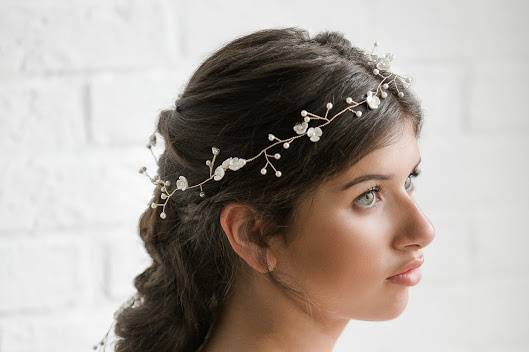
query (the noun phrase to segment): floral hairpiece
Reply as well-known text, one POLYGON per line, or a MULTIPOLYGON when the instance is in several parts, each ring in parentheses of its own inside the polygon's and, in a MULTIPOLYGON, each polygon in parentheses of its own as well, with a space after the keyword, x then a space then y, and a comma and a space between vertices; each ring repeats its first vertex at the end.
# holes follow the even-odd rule
MULTIPOLYGON (((319 141, 323 133, 322 128, 346 111, 351 111, 358 117, 362 116, 362 110, 352 110, 365 102, 370 109, 377 109, 380 103, 379 92, 381 98, 385 98, 389 95, 386 91, 393 82, 400 98, 404 96, 403 92, 399 90, 396 80, 398 77, 404 84, 411 84, 413 78, 391 73, 385 76, 380 71, 389 71, 391 63, 394 57, 390 52, 381 57, 373 53, 378 44, 375 40, 370 54, 362 50, 368 57, 368 62, 374 67, 372 73, 382 78, 375 92, 369 90, 366 94, 365 99, 359 102, 354 101, 350 96, 345 99, 348 106, 331 117, 327 118, 329 111, 334 107, 331 102, 327 102, 325 114, 323 117, 305 110, 300 111, 304 121, 296 124, 293 128, 296 135, 285 139, 278 138, 272 133, 268 133, 268 139, 275 142, 263 149, 257 154, 251 158, 229 157, 214 169, 216 158, 220 153, 220 149, 216 147, 211 148, 213 156, 212 160, 206 160, 206 164, 209 168, 211 174, 208 178, 197 184, 189 186, 187 178, 181 175, 176 182, 176 188, 170 191, 171 181, 163 180, 158 176, 152 177, 148 174, 145 166, 140 168, 139 173, 147 176, 155 186, 161 186, 161 193, 160 198, 165 202, 161 203, 153 202, 149 205, 153 208, 161 206, 163 211, 159 215, 162 220, 166 218, 165 208, 168 201, 173 194, 179 190, 183 191, 200 186, 200 196, 205 197, 202 185, 212 179, 218 181, 224 177, 227 170, 236 171, 263 154, 267 162, 260 171, 262 175, 267 175, 267 166, 270 165, 275 172, 275 177, 279 177, 283 174, 272 165, 271 159, 280 159, 281 153, 268 154, 267 150, 281 143, 284 149, 288 149, 290 145, 295 139, 306 136, 313 142, 319 141), (324 120, 325 122, 317 126, 309 127, 308 123, 312 120, 324 120)), ((152 134, 147 145, 156 161, 158 161, 151 148, 156 145, 156 135, 152 134)))

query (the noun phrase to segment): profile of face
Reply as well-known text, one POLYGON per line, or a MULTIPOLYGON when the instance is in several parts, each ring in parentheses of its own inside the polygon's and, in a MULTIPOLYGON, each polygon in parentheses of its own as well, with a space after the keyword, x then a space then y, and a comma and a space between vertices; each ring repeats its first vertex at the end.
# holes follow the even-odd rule
POLYGON ((388 320, 397 317, 407 305, 409 285, 394 283, 386 278, 398 273, 405 264, 422 255, 422 249, 434 239, 435 229, 414 200, 414 179, 420 159, 418 144, 411 124, 404 123, 393 144, 376 150, 363 157, 348 170, 319 186, 312 198, 301 203, 294 228, 295 238, 289 246, 282 246, 279 240, 272 246, 273 260, 279 271, 294 279, 295 284, 306 293, 311 300, 335 318, 366 320, 388 320), (343 189, 345 185, 361 175, 384 175, 383 179, 369 178, 343 189))

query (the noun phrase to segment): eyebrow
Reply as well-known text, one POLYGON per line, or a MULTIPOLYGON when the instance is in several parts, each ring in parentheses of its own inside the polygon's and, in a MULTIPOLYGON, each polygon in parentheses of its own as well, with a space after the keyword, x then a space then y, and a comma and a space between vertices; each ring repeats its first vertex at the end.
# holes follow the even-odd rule
MULTIPOLYGON (((368 174, 360 176, 359 176, 351 180, 346 183, 340 188, 339 187, 338 191, 342 192, 348 189, 357 184, 370 180, 388 180, 393 178, 394 174, 368 174)), ((413 169, 414 170, 418 167, 421 161, 421 157, 416 164, 413 169)))

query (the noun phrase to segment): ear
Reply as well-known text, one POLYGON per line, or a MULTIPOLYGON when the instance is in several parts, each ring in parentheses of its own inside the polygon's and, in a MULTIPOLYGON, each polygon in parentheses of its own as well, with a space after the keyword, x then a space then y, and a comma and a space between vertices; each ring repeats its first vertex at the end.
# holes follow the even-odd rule
POLYGON ((276 260, 271 251, 267 248, 260 246, 249 238, 250 231, 257 231, 255 227, 246 228, 245 224, 257 222, 248 220, 251 217, 255 217, 255 213, 246 205, 239 203, 228 203, 222 210, 220 216, 220 223, 234 251, 251 267, 255 270, 261 273, 265 273, 275 266, 276 260), (266 258, 266 264, 262 261, 266 258))

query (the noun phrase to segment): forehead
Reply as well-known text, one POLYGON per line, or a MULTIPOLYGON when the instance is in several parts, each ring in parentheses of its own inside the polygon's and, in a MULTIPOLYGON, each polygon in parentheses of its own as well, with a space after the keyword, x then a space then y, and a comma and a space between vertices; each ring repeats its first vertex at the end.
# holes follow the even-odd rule
POLYGON ((398 125, 393 132, 390 142, 385 146, 372 151, 346 170, 336 175, 331 179, 322 184, 320 188, 322 191, 327 192, 331 190, 335 190, 348 181, 358 176, 366 174, 384 174, 407 175, 412 169, 420 158, 420 154, 416 136, 412 125, 409 121, 398 125))

